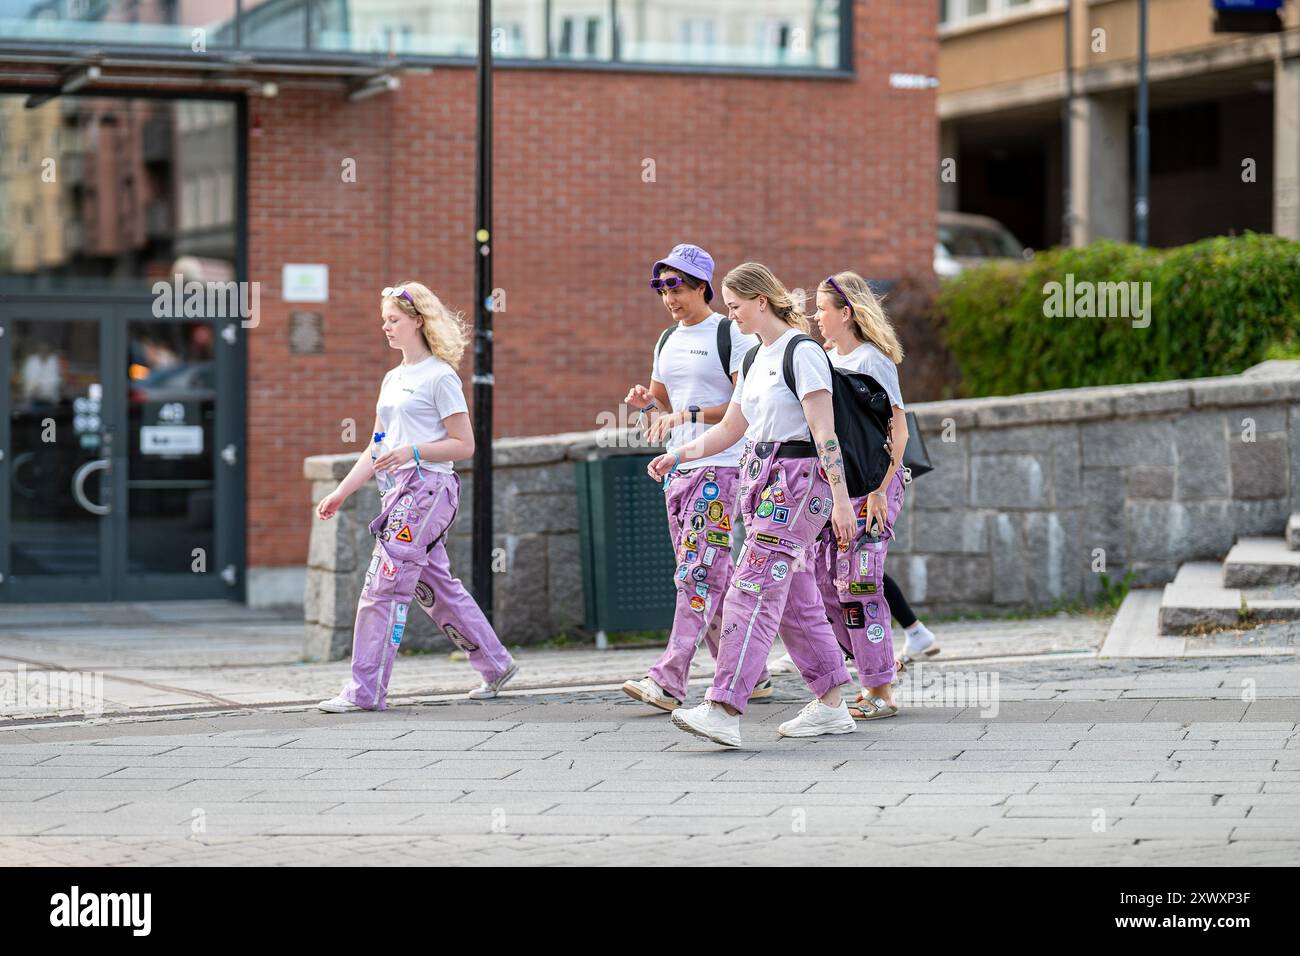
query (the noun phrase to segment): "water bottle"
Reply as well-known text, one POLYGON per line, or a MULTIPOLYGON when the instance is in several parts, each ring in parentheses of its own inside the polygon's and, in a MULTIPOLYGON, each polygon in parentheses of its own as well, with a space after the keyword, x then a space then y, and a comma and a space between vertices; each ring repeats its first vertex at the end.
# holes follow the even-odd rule
MULTIPOLYGON (((374 473, 377 486, 382 497, 395 487, 396 481, 389 472, 376 469, 374 473)), ((372 463, 390 450, 384 443, 385 433, 379 432, 373 434, 373 442, 371 450, 372 463)))

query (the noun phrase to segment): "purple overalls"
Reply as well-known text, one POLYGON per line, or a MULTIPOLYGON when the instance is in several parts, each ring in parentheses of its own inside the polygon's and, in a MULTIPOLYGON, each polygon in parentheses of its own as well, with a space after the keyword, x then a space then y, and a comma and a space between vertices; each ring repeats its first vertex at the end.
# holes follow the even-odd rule
POLYGON ((341 696, 360 707, 375 710, 386 709, 387 687, 413 598, 458 648, 467 653, 471 664, 487 683, 497 679, 508 669, 513 661, 480 609, 459 579, 451 575, 444 539, 457 514, 459 502, 459 476, 440 470, 410 468, 393 471, 397 486, 382 496, 381 514, 368 526, 377 539, 357 608, 350 680, 341 696))
POLYGON ((740 461, 741 484, 738 503, 744 517, 746 540, 727 591, 715 679, 706 695, 709 700, 726 703, 743 713, 751 691, 762 673, 778 627, 790 655, 812 693, 818 697, 850 680, 842 653, 828 619, 813 567, 813 547, 830 520, 832 505, 831 491, 816 457, 777 457, 781 442, 749 442, 740 461))

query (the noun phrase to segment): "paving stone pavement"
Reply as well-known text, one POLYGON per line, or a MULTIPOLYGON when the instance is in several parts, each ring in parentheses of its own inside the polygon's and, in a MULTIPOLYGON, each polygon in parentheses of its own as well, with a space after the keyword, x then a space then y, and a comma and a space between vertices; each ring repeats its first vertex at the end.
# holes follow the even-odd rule
POLYGON ((227 865, 446 864, 808 864, 879 859, 889 865, 1294 865, 1300 858, 1300 666, 1293 658, 1206 658, 1174 661, 1058 660, 971 666, 958 663, 909 676, 898 695, 910 703, 898 718, 861 724, 852 735, 798 740, 778 739, 775 725, 794 714, 807 697, 796 678, 780 678, 774 698, 753 703, 743 724, 745 747, 729 752, 675 730, 666 717, 611 690, 512 695, 491 702, 433 702, 345 716, 291 708, 166 718, 16 725, 0 730, 0 864, 227 865))

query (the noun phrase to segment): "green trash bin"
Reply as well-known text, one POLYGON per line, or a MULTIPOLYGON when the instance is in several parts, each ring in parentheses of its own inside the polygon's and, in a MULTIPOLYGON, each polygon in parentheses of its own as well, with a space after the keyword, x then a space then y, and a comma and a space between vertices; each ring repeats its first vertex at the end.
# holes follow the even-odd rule
POLYGON ((577 462, 577 487, 586 628, 596 634, 598 647, 605 647, 607 632, 669 629, 675 609, 674 556, 665 511, 662 486, 649 478, 645 469, 652 455, 620 455, 577 462))

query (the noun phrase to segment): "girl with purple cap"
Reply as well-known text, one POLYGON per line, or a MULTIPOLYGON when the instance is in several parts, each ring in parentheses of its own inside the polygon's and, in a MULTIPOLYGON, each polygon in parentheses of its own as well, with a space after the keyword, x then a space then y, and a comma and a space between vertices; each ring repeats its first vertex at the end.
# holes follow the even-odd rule
POLYGON ((796 717, 777 728, 782 736, 802 737, 853 732, 856 728, 839 691, 850 679, 812 570, 810 552, 829 522, 838 545, 846 549, 856 529, 834 424, 831 367, 818 343, 794 339, 808 330, 808 320, 795 306, 789 292, 765 265, 750 262, 733 269, 723 282, 723 297, 730 314, 743 331, 761 339, 742 362, 740 378, 722 421, 674 452, 654 458, 647 470, 655 478, 731 446, 743 436, 748 440, 740 464, 741 479, 738 502, 748 534, 727 591, 716 673, 703 705, 674 712, 673 723, 682 730, 726 746, 740 746, 740 719, 779 628, 785 643, 814 698, 796 717), (782 371, 789 347, 794 388, 788 386, 782 371))
POLYGON ((468 339, 459 315, 449 312, 436 295, 421 283, 409 281, 383 290, 381 302, 382 326, 390 348, 402 352, 403 361, 383 377, 373 430, 385 449, 374 458, 364 452, 336 490, 321 500, 316 511, 322 520, 333 517, 346 499, 366 484, 372 474, 386 473, 390 487, 381 486, 381 512, 368 528, 377 539, 357 608, 350 679, 341 694, 317 706, 328 713, 385 709, 388 686, 412 599, 436 622, 482 676, 482 685, 467 695, 474 699, 493 698, 518 669, 471 595, 450 571, 444 540, 459 510, 459 480, 450 463, 473 455, 475 441, 457 368, 468 339))
MULTIPOLYGON (((757 342, 711 308, 713 263, 710 255, 696 245, 680 244, 653 266, 650 287, 660 298, 674 324, 662 333, 654 351, 649 387, 638 384, 631 388, 623 402, 653 417, 646 434, 656 444, 666 440, 670 456, 721 419, 728 408, 741 358, 757 342)), ((667 649, 643 678, 626 681, 622 688, 630 697, 665 711, 674 711, 685 700, 692 657, 702 640, 717 657, 717 636, 721 620, 722 596, 733 567, 732 555, 738 531, 734 509, 741 444, 736 439, 664 477, 665 501, 676 560, 676 606, 667 649)), ((770 696, 771 683, 764 670, 751 696, 770 696)))

